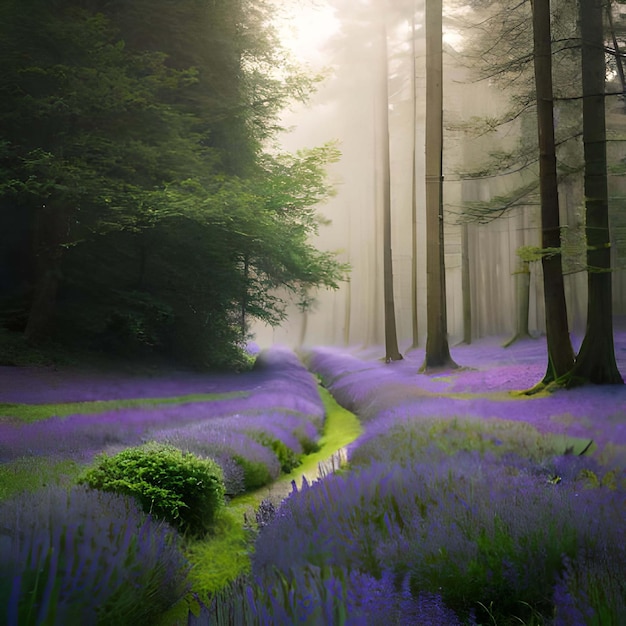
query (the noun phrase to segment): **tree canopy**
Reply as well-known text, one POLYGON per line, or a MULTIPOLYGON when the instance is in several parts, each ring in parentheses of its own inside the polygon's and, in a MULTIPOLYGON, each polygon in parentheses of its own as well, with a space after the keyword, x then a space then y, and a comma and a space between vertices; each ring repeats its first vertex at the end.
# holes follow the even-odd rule
POLYGON ((284 315, 284 292, 303 294, 313 286, 336 287, 346 270, 330 254, 316 250, 309 240, 320 224, 314 206, 330 194, 324 167, 339 156, 332 144, 288 156, 272 150, 271 141, 279 128, 278 115, 292 97, 305 97, 315 81, 294 71, 275 40, 264 3, 241 0, 167 0, 128 2, 112 0, 7 0, 0 9, 0 325, 37 343, 53 340, 106 350, 157 351, 202 366, 232 365, 247 335, 247 315, 276 324, 284 315))

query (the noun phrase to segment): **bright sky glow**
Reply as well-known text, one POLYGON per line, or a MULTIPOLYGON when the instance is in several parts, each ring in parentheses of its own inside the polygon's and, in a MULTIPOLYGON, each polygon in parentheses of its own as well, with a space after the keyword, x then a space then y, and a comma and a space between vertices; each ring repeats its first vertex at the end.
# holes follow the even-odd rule
POLYGON ((284 44, 293 54, 296 59, 302 62, 323 65, 325 61, 324 57, 323 48, 328 39, 339 31, 340 23, 336 17, 334 9, 326 4, 318 3, 311 3, 305 5, 301 4, 278 18, 277 27, 280 37, 284 44))

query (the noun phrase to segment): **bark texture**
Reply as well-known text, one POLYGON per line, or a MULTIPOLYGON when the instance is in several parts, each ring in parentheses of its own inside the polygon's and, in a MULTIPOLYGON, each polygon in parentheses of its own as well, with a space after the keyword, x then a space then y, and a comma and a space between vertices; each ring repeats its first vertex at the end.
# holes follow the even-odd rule
POLYGON ((558 189, 554 129, 552 66, 551 47, 550 0, 533 0, 534 62, 537 108, 539 151, 542 240, 543 255, 542 260, 548 355, 548 368, 543 383, 556 381, 570 371, 574 364, 574 352, 570 341, 562 266, 558 189))

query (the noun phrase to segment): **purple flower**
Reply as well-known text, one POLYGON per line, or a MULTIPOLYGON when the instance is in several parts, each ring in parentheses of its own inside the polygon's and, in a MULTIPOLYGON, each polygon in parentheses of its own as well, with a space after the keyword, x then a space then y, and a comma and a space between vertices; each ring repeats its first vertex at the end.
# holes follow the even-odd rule
POLYGON ((3 565, 3 579, 0 583, 1 603, 7 618, 25 620, 26 611, 37 610, 37 623, 48 622, 53 614, 57 623, 96 623, 102 607, 106 607, 104 616, 118 623, 156 618, 181 598, 186 590, 185 580, 188 567, 181 552, 177 534, 167 525, 156 523, 142 513, 133 501, 124 497, 80 488, 71 491, 55 488, 32 494, 23 494, 0 504, 0 555, 3 565))

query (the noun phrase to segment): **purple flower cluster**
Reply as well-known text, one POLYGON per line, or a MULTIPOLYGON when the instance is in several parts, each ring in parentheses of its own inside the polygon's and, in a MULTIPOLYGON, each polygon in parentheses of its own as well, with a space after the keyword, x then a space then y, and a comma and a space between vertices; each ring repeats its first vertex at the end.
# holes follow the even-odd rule
POLYGON ((260 353, 259 365, 253 372, 238 375, 239 387, 248 389, 231 397, 211 401, 139 406, 94 414, 78 414, 62 418, 56 417, 33 423, 0 422, 0 462, 7 462, 26 456, 56 456, 89 462, 98 451, 112 452, 153 439, 173 443, 188 451, 214 458, 223 466, 229 493, 238 493, 243 489, 245 472, 240 465, 247 461, 249 466, 262 466, 266 482, 275 479, 280 472, 280 463, 271 445, 290 455, 295 463, 298 456, 315 448, 324 424, 324 410, 314 378, 298 360, 293 352, 277 349, 260 353))
MULTIPOLYGON (((453 357, 463 367, 431 375, 417 373, 424 360, 424 349, 409 352, 402 361, 386 364, 363 353, 359 356, 338 349, 314 348, 306 354, 306 361, 312 371, 318 374, 339 403, 358 414, 368 431, 373 428, 382 433, 395 421, 416 420, 424 418, 474 417, 480 419, 503 419, 530 424, 543 433, 561 434, 594 440, 600 449, 608 446, 626 446, 626 386, 589 386, 553 393, 548 396, 512 397, 508 392, 528 388, 542 379, 546 364, 546 349, 544 340, 525 340, 504 348, 492 338, 453 348, 453 357), (384 419, 380 426, 374 423, 384 419)), ((615 333, 616 360, 622 372, 626 372, 626 332, 618 329, 615 333)))
POLYGON ((451 457, 433 455, 404 465, 377 462, 344 475, 334 475, 292 493, 279 510, 273 523, 260 530, 253 559, 253 572, 260 580, 276 568, 286 576, 291 570, 311 566, 361 572, 379 579, 389 570, 397 577, 409 576, 412 598, 424 594, 440 594, 448 607, 465 614, 483 604, 502 615, 522 614, 524 602, 548 616, 553 609, 546 591, 554 587, 563 568, 563 557, 576 558, 583 545, 594 562, 611 553, 618 564, 626 563, 625 495, 623 489, 589 488, 584 480, 552 480, 552 474, 519 457, 497 458, 476 453, 460 453, 451 457))
POLYGON ((33 494, 25 493, 0 505, 0 558, 3 565, 0 577, 0 605, 4 613, 3 624, 34 623, 78 624, 147 622, 160 616, 186 593, 187 563, 181 552, 178 535, 167 525, 155 522, 141 512, 133 500, 111 494, 76 488, 69 492, 56 488, 33 494))
POLYGON ((245 433, 231 427, 228 418, 218 420, 196 424, 183 429, 174 429, 151 432, 149 438, 153 440, 173 445, 184 451, 193 453, 203 458, 212 458, 220 464, 223 470, 226 493, 232 496, 254 487, 269 483, 280 475, 281 467, 276 454, 268 447, 261 444, 245 433), (250 479, 246 480, 245 469, 247 465, 260 466, 264 470, 259 484, 250 484, 250 479))
POLYGON ((439 594, 423 593, 413 597, 406 583, 398 587, 391 572, 387 571, 379 578, 355 571, 351 572, 325 567, 308 566, 298 570, 292 569, 286 574, 275 572, 251 580, 241 579, 229 589, 216 596, 208 606, 203 606, 199 615, 190 615, 188 625, 195 626, 238 624, 288 626, 298 623, 313 626, 324 624, 344 624, 348 626, 377 626, 381 624, 404 626, 460 626, 464 623, 474 625, 473 618, 463 623, 456 614, 446 606, 439 594))

